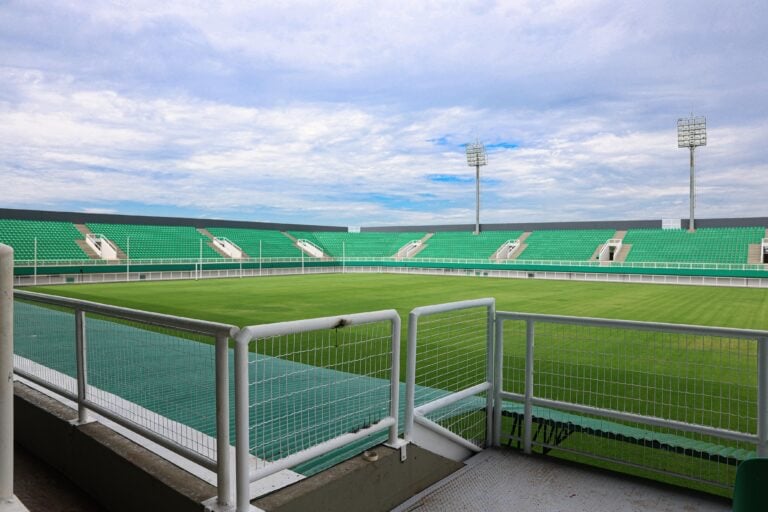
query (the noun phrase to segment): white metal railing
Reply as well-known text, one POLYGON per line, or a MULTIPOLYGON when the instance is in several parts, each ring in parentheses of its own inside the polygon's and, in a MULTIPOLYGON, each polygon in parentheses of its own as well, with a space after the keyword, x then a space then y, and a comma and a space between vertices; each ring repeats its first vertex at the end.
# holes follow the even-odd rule
MULTIPOLYGON (((470 399, 469 403, 440 418, 443 425, 462 415, 493 410, 487 430, 488 444, 517 441, 528 454, 536 446, 545 451, 558 450, 723 488, 732 487, 737 462, 753 456, 768 456, 768 331, 503 312, 496 312, 493 333, 487 340, 475 317, 473 326, 484 335, 471 337, 460 327, 468 324, 465 312, 483 305, 479 300, 416 308, 409 318, 406 381, 405 440, 412 440, 420 425, 469 450, 473 444, 459 429, 445 428, 425 418, 429 412, 470 399), (432 314, 444 315, 432 334, 420 325, 420 318, 432 314), (420 363, 431 342, 442 342, 439 356, 420 363), (489 358, 486 366, 471 363, 481 352, 489 358), (428 396, 427 400, 414 399, 420 392, 428 396), (454 346, 454 339, 463 339, 461 346, 454 346)), ((495 317, 489 304, 488 319, 495 317)))
POLYGON ((307 253, 309 257, 320 258, 326 256, 323 250, 316 245, 310 241, 306 239, 298 239, 297 244, 298 248, 302 250, 303 253, 307 253))
POLYGON ((414 254, 421 250, 423 243, 421 240, 412 240, 408 242, 397 251, 393 258, 397 261, 400 261, 406 258, 410 258, 412 254, 414 254))
MULTIPOLYGON (((496 407, 494 411, 494 442, 499 444, 505 401, 523 403, 521 444, 526 453, 530 453, 533 445, 535 406, 543 409, 537 416, 556 415, 562 411, 576 416, 567 420, 539 419, 538 429, 571 423, 600 419, 610 422, 600 427, 608 435, 621 436, 628 425, 647 430, 645 445, 663 444, 667 450, 694 451, 691 435, 702 446, 716 447, 711 455, 701 448, 700 457, 711 462, 727 460, 733 466, 753 451, 759 456, 768 456, 768 331, 502 312, 496 312, 496 407), (516 342, 507 339, 505 326, 511 323, 521 324, 512 334, 516 342), (516 346, 516 354, 511 358, 505 354, 516 346)), ((654 461, 659 457, 626 457, 622 454, 606 454, 594 446, 563 447, 556 442, 539 440, 538 445, 546 449, 560 449, 725 487, 733 485, 733 471, 710 469, 708 474, 669 469, 654 461)))
POLYGON ((213 244, 226 254, 230 258, 237 260, 243 259, 243 252, 240 246, 239 246, 226 237, 213 237, 213 244))
MULTIPOLYGON (((509 267, 511 269, 518 267, 565 267, 584 268, 601 267, 601 262, 593 260, 582 261, 578 260, 529 260, 519 259, 508 261, 494 261, 490 259, 456 258, 446 258, 352 257, 333 257, 329 256, 315 257, 304 255, 304 257, 274 257, 233 259, 229 258, 183 258, 155 259, 87 260, 17 260, 15 265, 19 268, 111 266, 120 265, 190 265, 253 264, 300 263, 310 264, 317 262, 335 262, 341 265, 343 261, 348 266, 366 263, 389 263, 467 265, 483 268, 488 265, 509 267)), ((614 262, 610 266, 615 269, 672 270, 757 271, 766 271, 765 264, 683 262, 614 262)))
MULTIPOLYGON (((229 446, 229 392, 228 341, 238 330, 230 325, 158 314, 84 301, 16 290, 14 294, 17 304, 17 344, 14 365, 16 374, 78 404, 78 422, 88 422, 88 411, 92 411, 184 457, 217 474, 217 504, 224 507, 232 505, 232 467, 229 446), (113 365, 130 366, 132 352, 152 358, 150 341, 160 345, 178 342, 187 346, 205 346, 181 337, 182 333, 201 336, 214 344, 213 349, 202 354, 202 367, 210 367, 210 357, 214 358, 214 382, 209 382, 215 401, 215 410, 207 410, 213 418, 214 438, 174 421, 170 421, 120 396, 120 392, 115 390, 121 381, 152 386, 151 378, 170 377, 170 386, 179 386, 178 376, 168 377, 161 360, 155 367, 156 373, 151 373, 148 362, 141 368, 142 376, 131 377, 113 365), (112 353, 108 352, 107 339, 111 345, 112 353), (58 343, 54 346, 45 346, 51 341, 58 343), (77 362, 73 370, 71 364, 72 358, 77 362), (25 344, 26 337, 35 342, 25 344), (74 370, 74 377, 67 375, 74 370)), ((170 389, 154 389, 146 394, 173 395, 170 389)), ((193 404, 185 403, 180 407, 188 407, 193 404)))
POLYGON ((497 251, 494 255, 492 259, 501 260, 505 260, 509 258, 519 247, 521 243, 519 239, 513 240, 507 240, 497 251))
POLYGON ((761 263, 768 261, 767 254, 768 256, 768 238, 763 238, 761 242, 760 259, 761 263))
POLYGON ((601 248, 598 254, 598 260, 602 262, 609 261, 610 259, 610 251, 613 247, 614 252, 614 256, 620 252, 622 245, 622 239, 609 239, 601 248))
MULTIPOLYGON (((415 440, 418 425, 452 441, 467 451, 478 451, 491 437, 493 396, 491 392, 493 380, 493 322, 495 307, 495 299, 478 299, 416 308, 409 314, 406 377, 406 401, 404 435, 406 442, 415 440), (486 406, 484 439, 478 443, 465 440, 464 431, 478 430, 477 425, 458 425, 456 421, 438 421, 446 419, 446 414, 436 420, 428 418, 428 414, 484 393, 486 406), (445 368, 450 368, 454 374, 446 381, 445 368)), ((448 411, 447 416, 453 415, 456 411, 448 411)))
POLYGON ((388 430, 388 445, 395 447, 403 446, 398 438, 400 318, 395 310, 382 311, 244 327, 235 338, 236 461, 237 469, 237 511, 246 511, 251 498, 250 483, 312 459, 381 431, 388 430), (314 442, 293 445, 297 432, 290 431, 282 438, 280 433, 290 429, 311 431, 314 442), (265 407, 265 417, 261 417, 259 407, 265 407), (306 388, 297 387, 298 383, 306 383, 306 388))

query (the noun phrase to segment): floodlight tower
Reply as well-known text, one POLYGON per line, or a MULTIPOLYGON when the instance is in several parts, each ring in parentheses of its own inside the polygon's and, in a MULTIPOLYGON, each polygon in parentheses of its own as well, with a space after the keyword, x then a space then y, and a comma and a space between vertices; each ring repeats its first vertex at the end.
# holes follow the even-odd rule
POLYGON ((694 151, 697 146, 706 146, 706 118, 702 116, 695 117, 692 115, 688 118, 679 118, 677 122, 678 134, 678 148, 689 148, 690 152, 690 207, 689 230, 692 233, 695 229, 694 213, 695 205, 695 185, 694 162, 694 151))
POLYGON ((477 141, 476 142, 467 144, 466 153, 468 165, 476 168, 476 224, 474 234, 480 234, 480 166, 487 165, 487 159, 485 147, 481 142, 477 141))

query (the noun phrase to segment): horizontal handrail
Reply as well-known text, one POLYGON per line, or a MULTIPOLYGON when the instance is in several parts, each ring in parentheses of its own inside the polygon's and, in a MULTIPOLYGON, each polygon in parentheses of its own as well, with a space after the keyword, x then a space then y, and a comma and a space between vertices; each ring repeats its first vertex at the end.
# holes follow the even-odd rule
POLYGON ((687 334, 695 334, 752 339, 764 338, 768 340, 768 331, 735 328, 654 322, 585 317, 497 311, 496 315, 497 321, 506 320, 534 320, 552 323, 601 327, 607 327, 630 328, 638 330, 661 332, 673 332, 687 334))
POLYGON ((158 326, 211 335, 225 335, 233 338, 240 330, 234 325, 175 316, 104 304, 83 300, 44 294, 21 290, 14 290, 14 297, 57 306, 62 306, 83 311, 110 316, 126 320, 134 320, 158 326))

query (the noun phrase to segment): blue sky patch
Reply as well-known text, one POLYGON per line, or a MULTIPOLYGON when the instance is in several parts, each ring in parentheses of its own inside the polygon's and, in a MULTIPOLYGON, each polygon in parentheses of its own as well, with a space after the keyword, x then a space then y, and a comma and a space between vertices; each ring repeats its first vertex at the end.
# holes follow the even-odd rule
POLYGON ((465 176, 442 174, 434 174, 432 175, 427 175, 426 178, 430 181, 438 183, 459 184, 474 182, 475 180, 474 176, 465 176))

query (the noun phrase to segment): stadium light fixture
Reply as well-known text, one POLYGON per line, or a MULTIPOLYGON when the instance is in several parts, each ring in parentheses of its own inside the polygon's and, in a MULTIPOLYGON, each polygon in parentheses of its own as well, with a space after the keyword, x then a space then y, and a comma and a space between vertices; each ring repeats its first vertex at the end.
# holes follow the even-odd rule
POLYGON ((477 141, 466 145, 466 153, 468 165, 476 168, 476 224, 474 234, 479 234, 480 230, 480 166, 487 165, 487 157, 484 145, 481 142, 477 141))
POLYGON ((689 231, 693 232, 695 229, 694 212, 695 208, 695 184, 694 161, 694 151, 697 146, 706 146, 707 141, 706 130, 706 118, 702 116, 695 117, 692 115, 688 118, 679 118, 677 122, 678 134, 678 148, 689 148, 690 152, 690 206, 689 231))

